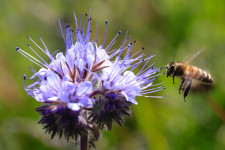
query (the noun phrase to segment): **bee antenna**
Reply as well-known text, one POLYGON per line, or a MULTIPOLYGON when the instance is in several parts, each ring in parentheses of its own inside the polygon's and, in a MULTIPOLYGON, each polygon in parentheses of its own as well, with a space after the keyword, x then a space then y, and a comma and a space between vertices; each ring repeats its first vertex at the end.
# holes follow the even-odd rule
POLYGON ((165 65, 164 68, 168 69, 167 65, 165 65))

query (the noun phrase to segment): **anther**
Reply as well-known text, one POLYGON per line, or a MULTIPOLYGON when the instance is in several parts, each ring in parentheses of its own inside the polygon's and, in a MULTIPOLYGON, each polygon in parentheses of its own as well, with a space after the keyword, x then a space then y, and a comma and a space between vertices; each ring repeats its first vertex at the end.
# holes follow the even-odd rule
POLYGON ((119 31, 118 34, 121 34, 121 31, 119 31))
POLYGON ((27 44, 27 46, 30 46, 30 44, 27 44))
POLYGON ((140 48, 143 50, 144 50, 144 47, 140 48))
POLYGON ((134 43, 136 43, 136 40, 134 40, 134 43))
POLYGON ((27 78, 25 74, 23 76, 24 80, 28 79, 27 78))
POLYGON ((65 28, 69 28, 71 26, 69 25, 65 25, 65 28))
POLYGON ((28 36, 27 34, 27 38, 30 38, 29 34, 28 36))
POLYGON ((144 59, 141 60, 144 61, 144 59))
POLYGON ((20 50, 19 49, 19 47, 16 47, 16 51, 20 50))
POLYGON ((108 24, 108 21, 106 19, 105 23, 108 24))

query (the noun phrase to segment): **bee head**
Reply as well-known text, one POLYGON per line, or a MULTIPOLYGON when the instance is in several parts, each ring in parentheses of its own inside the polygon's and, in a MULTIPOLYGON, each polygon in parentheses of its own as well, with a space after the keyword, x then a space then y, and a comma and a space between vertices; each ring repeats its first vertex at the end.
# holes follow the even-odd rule
POLYGON ((173 62, 171 62, 166 66, 167 70, 167 77, 169 76, 173 76, 171 75, 174 74, 175 70, 175 63, 173 62))

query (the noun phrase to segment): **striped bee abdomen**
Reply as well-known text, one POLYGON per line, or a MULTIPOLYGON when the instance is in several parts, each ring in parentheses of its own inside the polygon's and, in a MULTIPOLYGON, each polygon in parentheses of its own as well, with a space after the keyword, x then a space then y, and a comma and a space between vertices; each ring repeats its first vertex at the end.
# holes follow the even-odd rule
POLYGON ((202 82, 203 83, 208 84, 212 84, 214 82, 213 78, 210 74, 203 70, 197 67, 193 66, 189 66, 188 71, 188 75, 186 75, 190 78, 192 78, 202 82))

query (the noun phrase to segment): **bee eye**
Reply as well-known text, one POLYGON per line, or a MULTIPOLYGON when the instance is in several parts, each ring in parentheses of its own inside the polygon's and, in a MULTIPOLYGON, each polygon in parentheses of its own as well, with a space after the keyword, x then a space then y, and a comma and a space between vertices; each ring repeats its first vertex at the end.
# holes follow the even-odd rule
POLYGON ((175 68, 175 66, 173 65, 171 65, 171 72, 174 72, 175 68))

